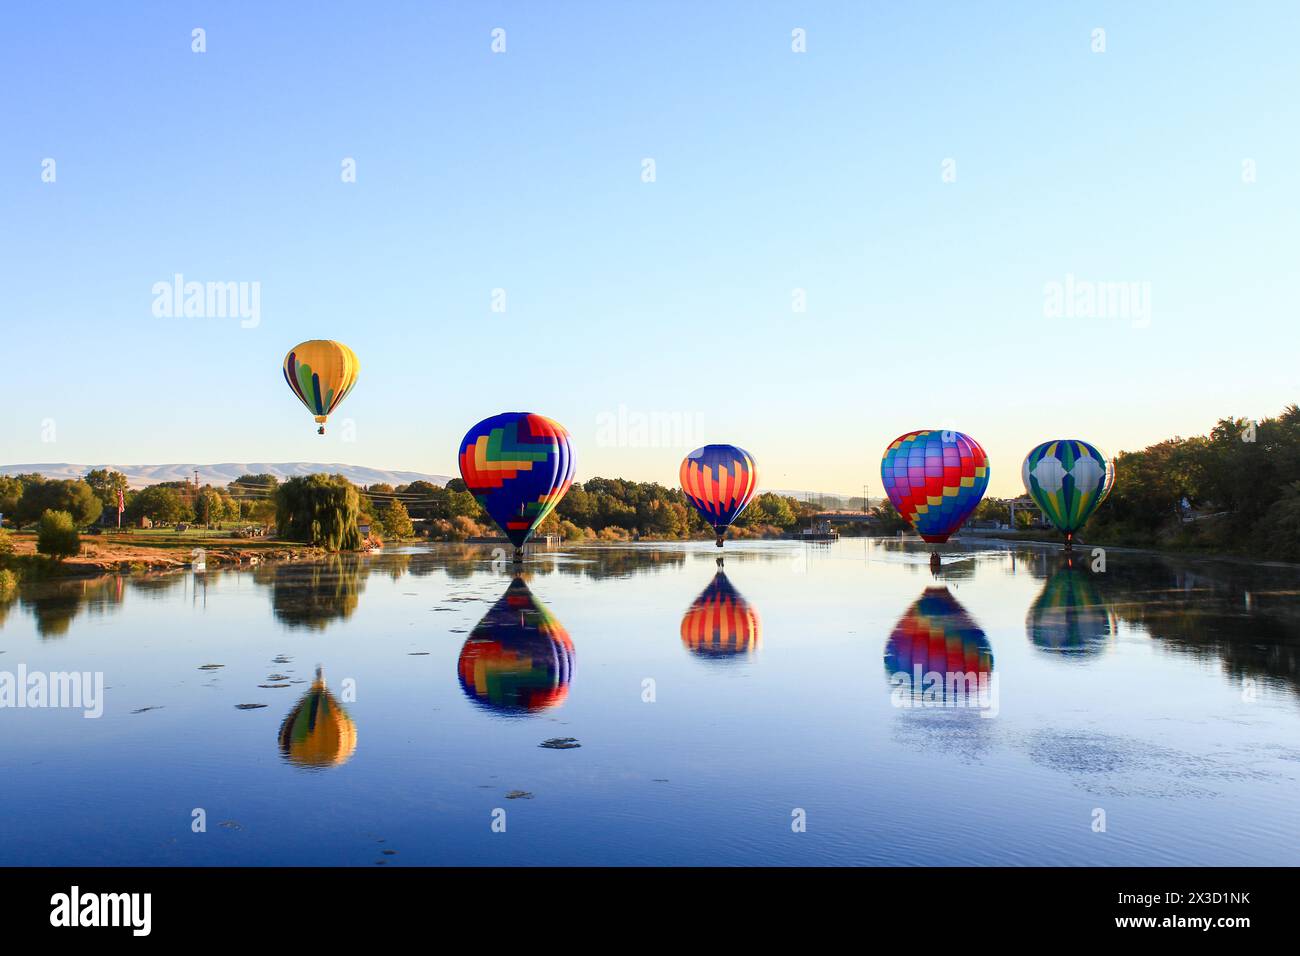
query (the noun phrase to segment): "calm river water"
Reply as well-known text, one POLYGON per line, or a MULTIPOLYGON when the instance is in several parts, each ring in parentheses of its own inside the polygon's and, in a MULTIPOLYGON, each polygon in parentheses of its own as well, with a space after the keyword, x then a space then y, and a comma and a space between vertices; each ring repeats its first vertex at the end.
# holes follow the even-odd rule
POLYGON ((729 543, 721 574, 710 543, 536 551, 518 576, 491 561, 491 549, 450 546, 245 569, 34 586, 0 608, 0 675, 103 674, 102 716, 89 720, 76 708, 0 708, 1 865, 858 864, 1296 864, 1300 855, 1300 573, 1296 569, 1167 559, 1113 550, 1099 573, 1086 553, 1070 568, 1057 551, 973 542, 948 547, 936 577, 920 544, 849 538, 835 544, 729 543))

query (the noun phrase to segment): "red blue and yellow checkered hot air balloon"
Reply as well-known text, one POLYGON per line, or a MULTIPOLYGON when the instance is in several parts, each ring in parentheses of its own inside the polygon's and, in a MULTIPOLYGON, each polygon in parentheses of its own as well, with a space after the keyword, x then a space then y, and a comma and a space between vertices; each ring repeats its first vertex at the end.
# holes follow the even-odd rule
POLYGON ((758 478, 755 461, 749 453, 737 446, 725 444, 710 444, 694 450, 683 460, 680 470, 681 487, 694 506, 715 531, 717 547, 722 547, 728 527, 743 511, 753 498, 756 492, 758 478))
POLYGON ((909 696, 921 695, 928 691, 946 706, 963 706, 977 699, 974 695, 987 693, 994 662, 991 645, 983 631, 946 587, 928 587, 896 624, 887 643, 884 656, 886 671, 895 687, 910 692, 909 696))
POLYGON ((908 521, 927 543, 943 543, 962 525, 978 505, 989 484, 989 468, 985 451, 972 437, 956 431, 920 430, 904 434, 889 445, 882 460, 882 479, 887 495, 901 516, 908 521))
POLYGON ((460 444, 459 467, 468 489, 515 546, 517 560, 522 557, 522 548, 535 529, 552 511, 572 485, 575 463, 568 431, 557 422, 535 413, 509 412, 488 418, 471 428, 460 444))
POLYGON ((1114 486, 1115 476, 1114 464, 1106 459, 1100 450, 1085 441, 1074 439, 1058 439, 1041 443, 1028 453, 1022 467, 1022 478, 1027 492, 1057 529, 1065 534, 1067 550, 1072 545, 1074 533, 1080 529, 1106 498, 1114 486))
POLYGON ((722 659, 752 653, 758 649, 761 641, 761 622, 756 612, 739 592, 732 586, 724 572, 719 571, 709 585, 699 596, 683 616, 680 629, 683 645, 694 654, 708 659, 722 659))
POLYGON ((359 372, 359 361, 352 349, 340 342, 329 340, 310 340, 295 346, 285 357, 282 367, 285 380, 296 396, 313 415, 319 426, 318 433, 324 435, 327 418, 355 386, 359 372))
POLYGON ((507 590, 471 632, 460 653, 458 667, 460 684, 467 697, 487 710, 506 715, 526 715, 559 705, 567 696, 574 665, 574 647, 566 630, 533 594, 521 578, 515 577, 507 590))

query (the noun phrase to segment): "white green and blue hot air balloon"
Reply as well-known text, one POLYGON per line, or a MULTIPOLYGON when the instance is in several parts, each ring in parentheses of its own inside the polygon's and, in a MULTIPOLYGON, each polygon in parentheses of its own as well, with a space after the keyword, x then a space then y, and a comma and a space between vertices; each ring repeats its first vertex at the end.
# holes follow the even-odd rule
POLYGON ((1057 529, 1066 535, 1067 548, 1071 546, 1074 535, 1086 522, 1111 492, 1115 479, 1114 462, 1109 460, 1094 446, 1079 439, 1057 439, 1041 443, 1028 454, 1022 466, 1022 478, 1027 492, 1057 529))

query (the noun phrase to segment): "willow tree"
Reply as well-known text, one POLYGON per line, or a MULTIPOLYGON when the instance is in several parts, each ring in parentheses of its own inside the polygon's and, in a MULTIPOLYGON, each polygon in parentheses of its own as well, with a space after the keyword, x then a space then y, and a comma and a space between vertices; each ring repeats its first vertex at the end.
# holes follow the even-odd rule
POLYGON ((359 528, 360 501, 356 488, 341 475, 312 474, 289 479, 277 488, 277 533, 281 538, 303 542, 332 551, 357 550, 362 543, 359 528))

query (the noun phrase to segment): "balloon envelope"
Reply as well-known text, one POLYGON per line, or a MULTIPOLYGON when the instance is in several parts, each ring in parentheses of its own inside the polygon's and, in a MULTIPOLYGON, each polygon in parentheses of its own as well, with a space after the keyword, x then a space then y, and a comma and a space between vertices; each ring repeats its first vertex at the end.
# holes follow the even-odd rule
POLYGON ((980 684, 987 688, 989 675, 993 669, 993 656, 991 646, 985 634, 946 587, 928 587, 896 624, 887 644, 884 657, 886 669, 892 681, 916 694, 925 687, 926 675, 939 674, 941 679, 933 685, 934 693, 942 695, 943 703, 956 704, 965 703, 976 693, 983 693, 980 684))
POLYGON ((1034 645, 1044 651, 1057 653, 1077 659, 1095 655, 1105 650, 1117 636, 1117 617, 1099 592, 1092 573, 1072 566, 1057 570, 1049 579, 1026 617, 1027 634, 1034 645))
POLYGON ((1081 528, 1114 488, 1115 468, 1094 445, 1075 439, 1059 439, 1044 442, 1030 451, 1022 466, 1022 477, 1026 490, 1057 529, 1069 535, 1081 528))
POLYGON ((982 499, 989 482, 989 469, 986 453, 971 436, 955 431, 920 430, 907 433, 889 445, 882 460, 882 479, 887 495, 899 513, 927 542, 942 543, 963 524, 982 499))
POLYGON ((503 595, 476 626, 462 647, 458 664, 460 684, 466 696, 477 704, 496 713, 518 715, 534 713, 558 705, 566 698, 574 667, 574 647, 566 630, 532 593, 521 578, 516 577, 503 595))
POLYGON ((472 427, 460 444, 459 467, 468 489, 516 547, 521 548, 537 526, 550 514, 572 484, 575 464, 569 434, 565 428, 549 418, 532 413, 510 412, 488 418, 472 427))
POLYGON ((750 653, 758 649, 761 641, 761 623, 757 614, 745 599, 730 583, 725 573, 719 571, 713 580, 692 604, 683 617, 680 630, 683 645, 695 655, 715 659, 750 653))
POLYGON ((694 506, 720 537, 726 529, 743 511, 755 495, 758 477, 755 461, 749 453, 737 446, 726 444, 710 444, 694 450, 683 460, 680 470, 681 487, 694 506))
POLYGON ((350 392, 356 383, 359 371, 359 362, 354 352, 343 343, 331 340, 312 340, 298 344, 285 356, 282 369, 286 382, 294 393, 322 426, 330 414, 350 392))
POLYGON ((345 763, 355 752, 357 741, 356 727, 352 719, 327 688, 321 670, 317 669, 315 682, 281 724, 279 735, 282 756, 291 763, 304 768, 319 769, 345 763))

